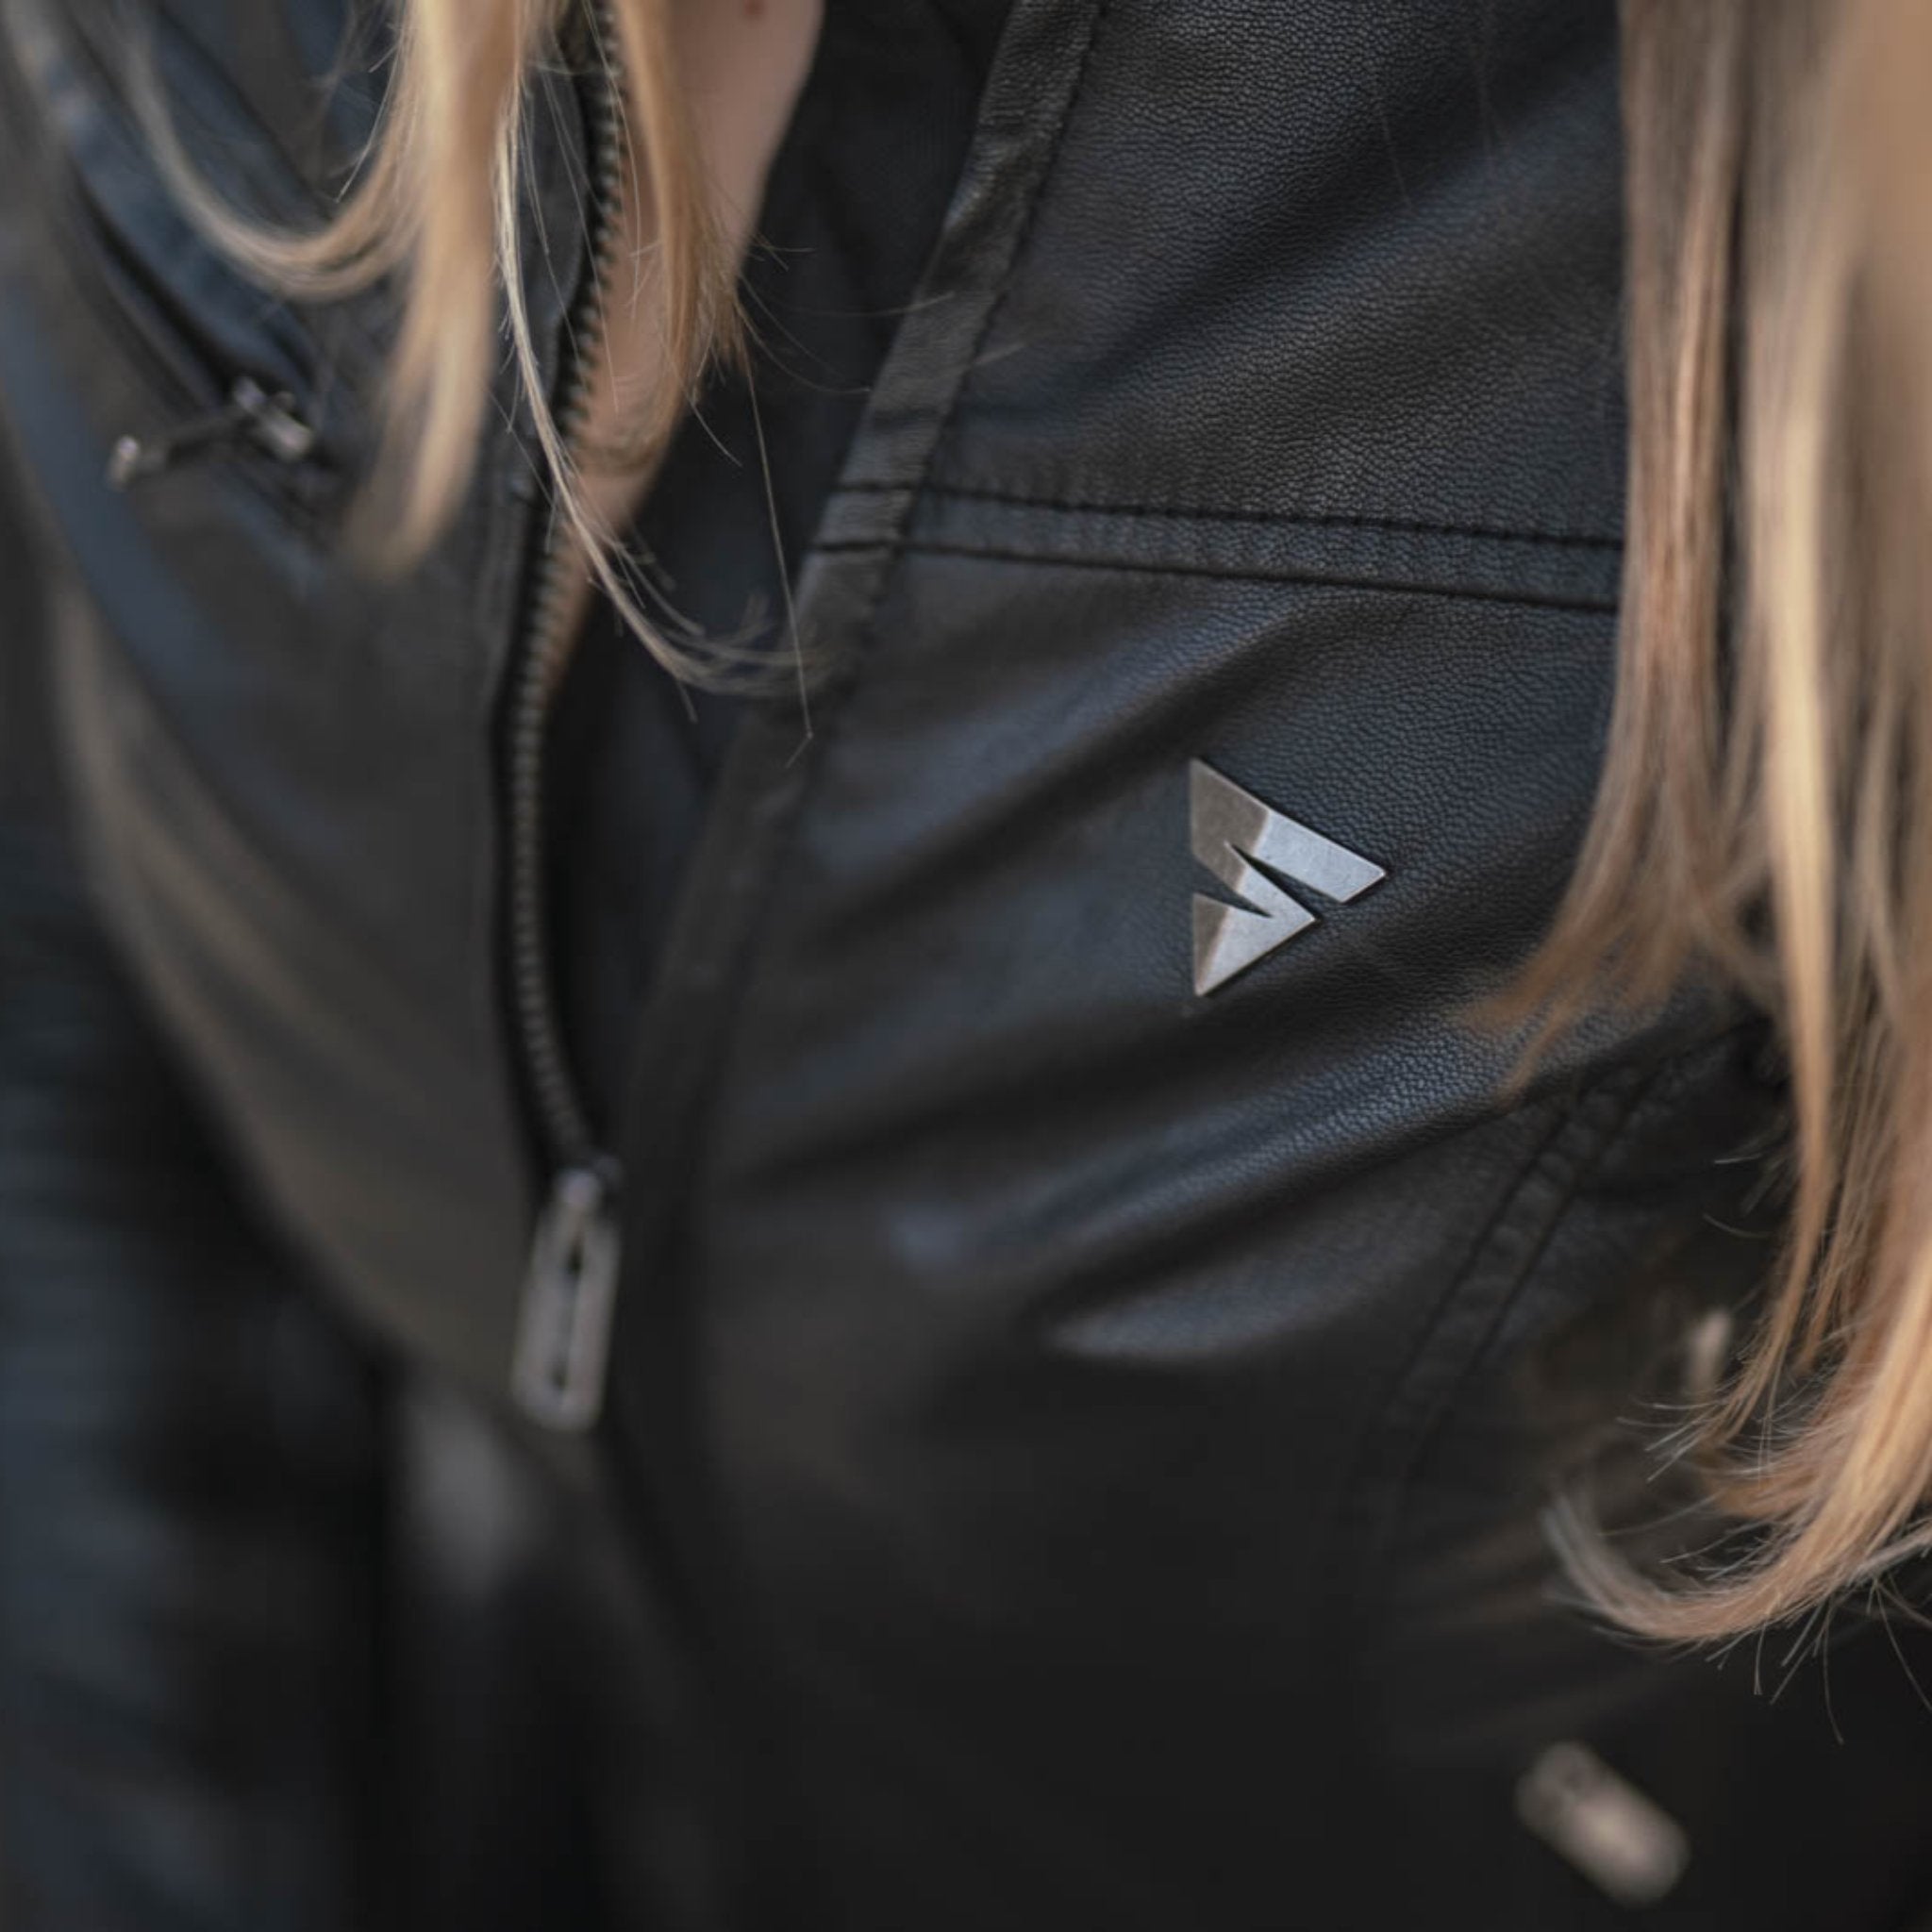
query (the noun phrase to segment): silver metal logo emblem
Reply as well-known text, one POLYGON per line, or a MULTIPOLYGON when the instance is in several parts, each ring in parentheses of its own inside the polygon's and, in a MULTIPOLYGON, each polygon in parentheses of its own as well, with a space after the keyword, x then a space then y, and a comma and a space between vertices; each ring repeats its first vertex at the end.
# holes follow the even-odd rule
POLYGON ((1194 990, 1198 996, 1212 992, 1317 922, 1315 915, 1256 866, 1340 903, 1354 900, 1386 876, 1383 869, 1271 808, 1200 759, 1194 759, 1190 771, 1191 847, 1194 857, 1245 905, 1235 905, 1198 893, 1193 900, 1194 990))

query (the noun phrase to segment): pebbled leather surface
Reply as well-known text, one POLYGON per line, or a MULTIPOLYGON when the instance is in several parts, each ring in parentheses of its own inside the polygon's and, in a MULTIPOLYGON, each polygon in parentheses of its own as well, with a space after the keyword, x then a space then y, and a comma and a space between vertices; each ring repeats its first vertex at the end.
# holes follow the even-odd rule
POLYGON ((1428 538, 1488 535, 1580 549, 1613 546, 1621 533, 1622 403, 1616 313, 1603 299, 1618 279, 1620 150, 1604 8, 1279 6, 1107 0, 1094 20, 1089 64, 1028 242, 966 385, 956 432, 935 466, 934 490, 1040 507, 1145 508, 1153 515, 1408 535, 1425 556, 1428 538))
MULTIPOLYGON (((1548 1743, 1583 1739, 1684 1824, 1693 1860, 1659 1927, 1890 1927, 1925 1895, 1932 1727, 1882 1633, 1849 1633, 1830 1659, 1833 1740, 1815 1671, 1774 1706, 1741 1669, 1639 1654, 1558 1603, 1535 1516, 1553 1481, 1590 1465, 1633 1517, 1631 1391, 1662 1385, 1688 1310, 1745 1301, 1764 1262, 1780 1095, 1754 1017, 1690 990, 1660 1015, 1599 1015, 1519 1092, 1468 1005, 1525 953, 1556 902, 1589 804, 1608 696, 1621 527, 1614 33, 1608 7, 1019 0, 923 296, 905 318, 800 585, 800 621, 823 668, 809 741, 789 707, 753 717, 734 750, 640 1038, 623 1147, 630 1183, 616 1377, 592 1498, 449 1614, 516 1604, 506 1645, 447 1646, 528 1761, 463 1780, 471 1840, 534 1815, 595 1867, 581 1908, 624 1924, 969 1928, 1600 1927, 1624 1918, 1515 1822, 1513 1783, 1548 1743), (1388 874, 1208 1001, 1191 993, 1188 762, 1196 757, 1388 874), (558 1699, 621 1711, 599 1734, 529 1720, 558 1699), (538 1804, 564 1767, 596 1823, 538 1804)), ((63 547, 65 767, 108 930, 242 1176, 300 1263, 415 1364, 497 1400, 529 1180, 501 1024, 490 728, 534 496, 507 427, 448 545, 405 586, 376 592, 333 560, 325 532, 367 424, 358 357, 381 340, 378 305, 303 325, 242 302, 170 214, 66 8, 3 0, 23 163, 1 192, 0 394, 63 547), (208 355, 297 356, 341 465, 291 478, 212 467, 116 501, 96 481, 112 435, 166 422, 156 319, 208 355), (138 275, 104 300, 60 185, 78 172, 138 275)), ((208 112, 264 113, 287 61, 208 29, 218 7, 147 5, 208 112)), ((576 125, 565 92, 535 176, 546 207, 567 206, 576 125)), ((525 1524, 550 1513, 525 1448, 502 1450, 525 1524)), ((577 264, 565 253, 539 291, 547 347, 577 264)), ((193 1637, 150 1669, 192 1702, 193 1637)), ((314 49, 321 10, 290 0, 288 47, 314 49)), ((465 1696, 428 1686, 452 1754, 465 1696)), ((304 178, 243 147, 265 193, 304 178)))

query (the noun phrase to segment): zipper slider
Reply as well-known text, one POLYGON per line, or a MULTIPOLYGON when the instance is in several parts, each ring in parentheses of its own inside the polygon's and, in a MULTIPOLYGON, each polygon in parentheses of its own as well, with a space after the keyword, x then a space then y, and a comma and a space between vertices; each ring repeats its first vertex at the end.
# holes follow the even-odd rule
POLYGON ((568 1166, 557 1175, 536 1226, 521 1303, 511 1377, 511 1392, 522 1410, 534 1421, 558 1431, 582 1432, 593 1425, 601 1410, 621 1256, 621 1236, 617 1215, 617 1171, 612 1163, 568 1166))
POLYGON ((284 464, 299 463, 311 454, 318 440, 314 428, 297 414, 294 398, 285 391, 271 393, 253 378, 245 375, 236 378, 223 406, 149 439, 123 435, 114 445, 107 470, 107 482, 117 491, 125 491, 138 481, 174 467, 183 458, 226 443, 244 434, 275 460, 284 464))

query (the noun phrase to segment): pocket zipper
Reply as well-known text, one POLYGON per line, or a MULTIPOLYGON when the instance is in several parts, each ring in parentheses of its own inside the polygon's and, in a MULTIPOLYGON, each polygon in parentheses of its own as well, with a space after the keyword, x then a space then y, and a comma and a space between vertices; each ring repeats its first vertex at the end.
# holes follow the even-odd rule
POLYGON ((298 414, 294 399, 288 391, 270 392, 250 375, 235 378, 222 406, 148 438, 124 434, 113 445, 106 474, 110 488, 125 491, 140 480, 177 467, 184 461, 242 444, 259 450, 278 463, 291 466, 303 462, 315 451, 316 430, 298 414))
MULTIPOLYGON (((207 332, 195 330, 175 299, 157 282, 154 268, 120 231, 117 215, 77 157, 62 172, 59 187, 70 220, 69 261, 79 294, 99 325, 110 332, 156 391, 160 404, 182 412, 178 422, 154 432, 124 434, 114 441, 106 468, 106 480, 117 491, 177 466, 190 458, 229 452, 264 456, 280 471, 311 473, 325 466, 321 430, 304 416, 284 370, 277 380, 225 358, 207 332)), ((125 132, 104 110, 95 127, 68 132, 76 149, 84 136, 107 144, 106 159, 125 168, 140 158, 125 132)), ((301 368, 313 367, 317 355, 295 308, 278 309, 282 336, 271 348, 301 368)), ((50 78, 72 83, 64 66, 50 78)))

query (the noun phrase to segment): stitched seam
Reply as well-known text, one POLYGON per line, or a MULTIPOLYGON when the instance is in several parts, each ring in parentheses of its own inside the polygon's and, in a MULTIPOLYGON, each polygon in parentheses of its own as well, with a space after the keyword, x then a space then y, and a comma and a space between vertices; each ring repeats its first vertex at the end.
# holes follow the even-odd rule
MULTIPOLYGON (((1663 1075, 1689 1054, 1670 1057, 1640 1080, 1616 1116, 1581 1149, 1569 1181, 1548 1210, 1528 1252, 1513 1268, 1473 1344, 1411 1429, 1397 1457, 1373 1488, 1374 1440, 1366 1440, 1354 1456, 1337 1523, 1343 1529, 1345 1586, 1337 1592, 1329 1613, 1348 1618, 1345 1668, 1358 1687, 1374 1682, 1374 1659, 1387 1641, 1388 1583, 1393 1574, 1407 1492, 1417 1465, 1439 1432, 1502 1320, 1534 1274, 1586 1182, 1597 1174, 1663 1075)), ((1421 1372, 1435 1343, 1525 1196, 1577 1123, 1579 1109, 1623 1069, 1615 1069, 1574 1097, 1522 1167, 1430 1313, 1377 1415, 1385 1420, 1421 1372)))
MULTIPOLYGON (((1615 1116, 1580 1153, 1574 1173, 1549 1208, 1529 1251, 1510 1272, 1493 1307, 1460 1364, 1417 1421, 1382 1483, 1387 1504, 1351 1541, 1351 1585, 1342 1601, 1363 1629, 1380 1626, 1381 1605, 1376 1586, 1391 1574, 1409 1484, 1417 1468, 1476 1372, 1497 1330, 1538 1271, 1579 1194, 1619 1147, 1643 1108, 1668 1076, 1757 1024, 1747 1018, 1665 1057, 1640 1080, 1615 1116)), ((1614 1067, 1578 1094, 1516 1174, 1496 1212, 1489 1217, 1449 1286, 1438 1299, 1377 1415, 1386 1419, 1414 1381, 1435 1342, 1521 1203, 1522 1197, 1577 1119, 1578 1110, 1624 1069, 1614 1067)), ((1342 1496, 1345 1514, 1374 1499, 1363 1493, 1372 1474, 1372 1441, 1357 1452, 1342 1496)))
MULTIPOLYGON (((1499 1233, 1513 1216, 1526 1191, 1576 1120, 1577 1111, 1595 1089, 1587 1089, 1567 1107, 1558 1104, 1553 1120, 1523 1162, 1492 1212, 1487 1216, 1470 1243, 1462 1262, 1436 1300, 1393 1380, 1390 1395, 1375 1407, 1378 1420, 1385 1420, 1417 1375, 1445 1321, 1488 1257, 1499 1233)), ((1366 1474, 1367 1453, 1357 1458, 1347 1491, 1356 1494, 1366 1474)), ((1380 1537, 1374 1537, 1365 1557, 1364 1571, 1373 1569, 1380 1537)), ((1408 1468, 1410 1457, 1405 1452, 1401 1467, 1408 1468)))
MULTIPOLYGON (((1537 1272, 1584 1187, 1599 1174, 1665 1075, 1680 1063, 1677 1056, 1659 1064, 1635 1087, 1612 1119, 1597 1131, 1594 1143, 1581 1150, 1566 1184, 1549 1207, 1528 1250, 1509 1273, 1462 1361, 1426 1407, 1391 1476, 1397 1507, 1391 1509, 1386 1540, 1379 1538, 1368 1555, 1371 1574, 1386 1568, 1400 1518, 1399 1504, 1415 1471, 1441 1433, 1458 1397, 1477 1371, 1499 1326, 1537 1272)), ((1429 1332, 1405 1370, 1403 1388, 1413 1378, 1480 1266, 1506 1224, 1507 1215, 1492 1222, 1450 1296, 1439 1306, 1429 1332)), ((1521 1178, 1509 1204, 1511 1209, 1562 1136, 1548 1141, 1531 1171, 1521 1178)))
MULTIPOLYGON (((1467 1356, 1414 1433, 1393 1480, 1402 1489, 1441 1433, 1458 1397, 1480 1367, 1497 1329, 1539 1269, 1582 1189, 1599 1173, 1628 1134, 1637 1118, 1665 1080, 1693 1061, 1739 1038, 1759 1023, 1749 1017, 1661 1060, 1638 1085, 1613 1121, 1604 1128, 1597 1143, 1578 1163, 1568 1183, 1551 1208, 1531 1251, 1515 1270, 1467 1356)), ((1431 1327, 1435 1332, 1490 1246, 1501 1224, 1493 1222, 1451 1296, 1441 1305, 1431 1327)), ((1406 1367, 1398 1392, 1411 1379, 1427 1349, 1427 1337, 1406 1367)), ((1601 1091, 1601 1082, 1590 1091, 1601 1091)))
MULTIPOLYGON (((1315 528, 1341 528, 1458 537, 1546 547, 1585 549, 1617 556, 1624 550, 1623 539, 1577 532, 1540 530, 1471 523, 1357 513, 1239 508, 1231 507, 1126 503, 1028 493, 982 487, 932 485, 925 493, 936 498, 982 502, 1071 513, 1265 525, 1287 525, 1315 528)), ((862 479, 842 483, 840 490, 857 493, 884 493, 902 487, 886 481, 862 479)))
POLYGON ((967 385, 1012 288, 1087 81, 1101 25, 1111 0, 1097 0, 1073 84, 997 288, 959 365, 958 374, 917 477, 898 484, 872 486, 904 494, 885 538, 816 546, 824 555, 884 550, 864 609, 855 628, 858 658, 872 641, 895 558, 916 546, 908 541, 911 519, 954 429, 967 385))
MULTIPOLYGON (((1389 1574, 1399 1526, 1404 1486, 1470 1370, 1463 1362, 1441 1398, 1431 1403, 1388 1474, 1376 1478, 1376 1433, 1365 1436, 1353 1453, 1335 1518, 1345 1581, 1335 1592, 1328 1614, 1347 1618, 1346 1669, 1359 1683, 1372 1674, 1371 1658, 1382 1638, 1385 1607, 1376 1592, 1389 1574)), ((1486 1217, 1449 1282, 1434 1302, 1387 1393, 1376 1406, 1374 1429, 1378 1433, 1420 1373, 1437 1339, 1534 1183, 1577 1123, 1578 1111, 1623 1069, 1614 1067, 1562 1106, 1515 1173, 1493 1211, 1486 1217)), ((1501 1306, 1510 1305, 1565 1216, 1580 1187, 1627 1126, 1639 1105, 1674 1058, 1640 1081, 1631 1100, 1579 1160, 1570 1184, 1547 1219, 1542 1235, 1513 1273, 1501 1306)))
MULTIPOLYGON (((1012 290, 1071 127, 1083 96, 1103 24, 1112 0, 1097 0, 1073 83, 1050 148, 1041 167, 1038 183, 1016 235, 1001 280, 960 368, 960 374, 923 470, 921 483, 929 493, 930 481, 954 433, 964 392, 1012 290)), ((903 540, 914 505, 908 500, 897 524, 897 534, 903 540)))
MULTIPOLYGON (((1367 1505, 1373 1513, 1360 1530, 1350 1534, 1349 1588, 1342 1600, 1368 1622, 1375 1622, 1375 1584, 1386 1574, 1399 1526, 1401 1499, 1411 1473, 1436 1434, 1492 1329, 1486 1324, 1483 1336, 1437 1398, 1429 1402, 1372 1494, 1364 1487, 1376 1480, 1376 1439, 1367 1438, 1352 1459, 1351 1473, 1342 1492, 1344 1520, 1367 1505), (1387 1496, 1387 1508, 1374 1507, 1376 1494, 1387 1496)), ((1611 1067, 1563 1106, 1513 1176, 1496 1208, 1483 1222, 1449 1283, 1437 1298, 1375 1413, 1377 1430, 1386 1424, 1418 1377, 1442 1330, 1521 1207, 1524 1195, 1578 1124, 1581 1110, 1626 1068, 1611 1067)), ((1510 1274, 1497 1306, 1507 1310, 1533 1272, 1581 1189, 1623 1135, 1642 1101, 1668 1071, 1710 1042, 1666 1058, 1638 1082, 1626 1104, 1580 1151, 1571 1179, 1547 1213, 1541 1232, 1510 1274)))
MULTIPOLYGON (((884 549, 867 602, 854 633, 862 641, 855 658, 872 642, 894 559, 908 550, 910 523, 924 485, 932 474, 953 430, 973 371, 1011 289, 1084 89, 1101 25, 1111 0, 1097 0, 1074 78, 1051 145, 1041 164, 1033 193, 1018 229, 997 289, 958 368, 958 375, 921 468, 920 477, 895 487, 905 493, 886 540, 851 545, 852 550, 884 549)), ((823 545, 826 554, 836 553, 841 545, 823 545)))
POLYGON ((1494 605, 1553 608, 1599 615, 1614 614, 1619 607, 1616 598, 1537 592, 1531 590, 1490 591, 1466 585, 1286 569, 1270 571, 1232 569, 1208 565, 1045 553, 902 538, 896 539, 858 539, 830 541, 817 546, 822 554, 834 555, 888 548, 908 553, 970 558, 989 561, 1221 581, 1299 585, 1403 595, 1417 595, 1494 605))
MULTIPOLYGON (((958 360, 957 379, 917 475, 895 487, 906 493, 887 537, 859 543, 813 545, 817 554, 881 551, 862 608, 851 627, 852 646, 828 698, 829 716, 817 735, 811 764, 804 774, 787 824, 774 841, 766 878, 779 876, 800 839, 811 791, 823 775, 832 741, 847 728, 857 687, 875 641, 878 619, 896 561, 904 555, 914 510, 953 424, 972 371, 1014 278, 1088 79, 1101 23, 1111 0, 1096 0, 1078 64, 1050 146, 1041 164, 999 283, 968 353, 958 360)), ((741 962, 721 1027, 724 1038, 736 1032, 758 973, 774 901, 770 894, 741 938, 741 962)), ((716 1075, 703 1111, 708 1114, 717 1102, 716 1075)))

